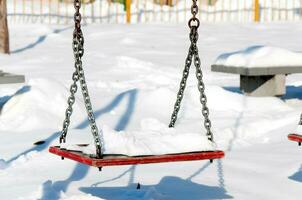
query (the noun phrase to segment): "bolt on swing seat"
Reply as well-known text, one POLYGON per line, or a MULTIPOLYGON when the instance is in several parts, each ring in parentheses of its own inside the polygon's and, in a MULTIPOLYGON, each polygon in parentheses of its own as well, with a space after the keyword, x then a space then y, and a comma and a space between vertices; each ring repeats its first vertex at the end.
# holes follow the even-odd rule
POLYGON ((298 145, 301 146, 302 142, 302 135, 296 134, 289 134, 288 137, 289 140, 293 141, 298 142, 298 145))
MULTIPOLYGON (((182 153, 173 154, 132 156, 112 154, 103 154, 103 137, 102 132, 99 132, 96 124, 91 102, 90 99, 82 65, 82 58, 84 51, 84 39, 81 27, 81 16, 80 12, 81 2, 80 0, 74 0, 74 6, 76 10, 74 19, 75 21, 75 29, 73 35, 73 48, 75 59, 75 71, 72 76, 73 82, 70 88, 70 95, 68 99, 68 106, 65 113, 66 117, 64 121, 62 133, 60 139, 60 143, 65 143, 68 130, 70 123, 70 119, 73 110, 72 107, 75 102, 75 94, 78 88, 77 83, 80 82, 80 88, 81 88, 90 125, 96 149, 96 155, 86 154, 82 151, 63 148, 59 146, 53 146, 49 148, 49 152, 59 156, 63 159, 66 158, 91 166, 97 167, 100 169, 104 166, 129 165, 144 164, 170 162, 205 160, 210 160, 219 159, 224 157, 224 152, 219 150, 209 151, 181 152, 182 153)), ((204 125, 207 131, 207 137, 210 142, 214 142, 213 138, 213 134, 211 130, 211 122, 209 118, 209 110, 206 104, 207 100, 205 93, 205 89, 202 77, 202 73, 200 65, 200 60, 197 46, 199 21, 196 17, 198 10, 196 0, 193 0, 193 5, 191 11, 193 15, 189 22, 189 26, 191 30, 190 35, 190 39, 191 43, 185 65, 179 91, 169 126, 171 129, 175 125, 186 85, 189 74, 189 70, 194 57, 194 64, 196 68, 196 75, 198 82, 198 89, 200 93, 200 99, 202 106, 202 114, 204 117, 204 125)), ((82 144, 77 146, 85 147, 89 145, 82 144)))

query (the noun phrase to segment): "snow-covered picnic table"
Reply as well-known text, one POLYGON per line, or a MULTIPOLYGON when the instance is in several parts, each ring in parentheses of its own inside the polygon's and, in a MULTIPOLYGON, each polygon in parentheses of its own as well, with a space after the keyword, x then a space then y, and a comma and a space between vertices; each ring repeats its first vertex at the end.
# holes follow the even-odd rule
POLYGON ((235 52, 227 53, 220 55, 210 69, 215 72, 220 72, 236 74, 240 74, 240 89, 244 94, 252 96, 283 96, 286 92, 286 76, 289 74, 298 73, 302 73, 302 53, 294 52, 284 49, 266 46, 253 46, 244 50, 235 52))

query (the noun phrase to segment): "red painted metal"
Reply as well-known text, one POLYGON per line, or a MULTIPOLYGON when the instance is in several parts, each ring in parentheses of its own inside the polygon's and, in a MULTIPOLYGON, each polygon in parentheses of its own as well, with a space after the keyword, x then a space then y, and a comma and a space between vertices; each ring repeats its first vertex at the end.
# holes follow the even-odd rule
POLYGON ((196 152, 188 153, 174 154, 160 155, 140 156, 128 157, 130 156, 112 155, 104 155, 103 159, 92 158, 80 152, 72 151, 61 149, 57 146, 48 148, 50 152, 59 156, 73 160, 90 166, 99 167, 108 166, 125 165, 148 164, 154 163, 173 162, 185 161, 204 160, 208 160, 219 159, 224 157, 224 151, 196 152))
POLYGON ((299 143, 300 146, 302 142, 302 135, 294 134, 289 134, 288 137, 288 139, 299 143))

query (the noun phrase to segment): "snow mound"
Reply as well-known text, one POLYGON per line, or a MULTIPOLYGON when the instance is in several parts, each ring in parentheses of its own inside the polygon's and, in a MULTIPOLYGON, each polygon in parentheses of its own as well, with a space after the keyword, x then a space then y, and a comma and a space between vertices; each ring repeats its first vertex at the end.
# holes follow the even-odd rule
MULTIPOLYGON (((130 156, 145 155, 153 155, 170 154, 182 152, 207 151, 215 150, 215 144, 209 141, 208 138, 200 133, 187 133, 181 132, 173 128, 169 128, 165 125, 155 119, 145 119, 141 122, 143 131, 127 131, 117 132, 105 126, 103 128, 104 150, 104 154, 121 154, 130 156)), ((70 143, 66 143, 61 145, 62 148, 73 150, 79 150, 87 154, 95 154, 95 147, 91 144, 86 147, 79 147, 70 143)))
POLYGON ((214 65, 232 66, 239 67, 283 67, 302 66, 302 53, 295 52, 285 49, 276 47, 266 46, 252 46, 240 51, 228 53, 224 53, 217 58, 214 65))
MULTIPOLYGON (((206 92, 208 99, 208 105, 210 109, 210 112, 215 110, 216 111, 235 111, 240 112, 244 111, 247 112, 249 111, 268 112, 276 110, 280 111, 280 112, 293 110, 281 100, 277 98, 273 97, 265 97, 261 98, 255 97, 248 97, 239 93, 231 92, 223 88, 218 86, 208 85, 206 88, 206 92)), ((199 93, 196 90, 196 88, 191 88, 189 92, 190 98, 193 102, 193 107, 200 107, 199 93)))
POLYGON ((176 97, 176 92, 172 91, 172 90, 165 87, 161 87, 150 90, 141 92, 138 94, 141 101, 137 101, 137 111, 146 113, 146 111, 152 112, 153 113, 157 113, 157 115, 164 113, 170 115, 171 111, 171 108, 173 108, 176 97))
MULTIPOLYGON (((68 90, 64 85, 59 83, 58 81, 46 79, 33 79, 29 81, 28 86, 25 86, 11 97, 5 104, 2 109, 0 119, 0 130, 9 130, 14 126, 14 130, 27 131, 27 130, 51 128, 51 129, 56 128, 61 125, 63 116, 65 112, 68 90)), ((73 109, 78 110, 78 104, 75 104, 73 109)))

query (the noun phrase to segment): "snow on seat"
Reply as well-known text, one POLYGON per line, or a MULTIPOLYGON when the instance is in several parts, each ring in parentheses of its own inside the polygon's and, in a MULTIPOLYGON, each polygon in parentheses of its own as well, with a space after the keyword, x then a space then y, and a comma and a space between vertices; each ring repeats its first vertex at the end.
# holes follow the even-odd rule
MULTIPOLYGON (((71 143, 63 143, 61 146, 51 147, 50 152, 58 155, 64 157, 93 166, 100 165, 104 166, 122 164, 138 164, 162 162, 171 162, 176 161, 212 159, 220 158, 224 155, 222 151, 216 151, 216 146, 214 142, 209 141, 205 134, 199 133, 185 133, 174 128, 169 128, 165 125, 155 120, 151 119, 145 121, 145 124, 149 124, 149 127, 142 128, 144 130, 133 132, 117 132, 112 130, 107 127, 103 127, 104 150, 103 148, 104 159, 95 159, 95 154, 96 150, 94 144, 76 145, 74 144, 79 143, 87 142, 78 136, 79 141, 71 141, 71 143)), ((88 134, 78 130, 72 130, 70 134, 77 134, 83 136, 88 134)))

